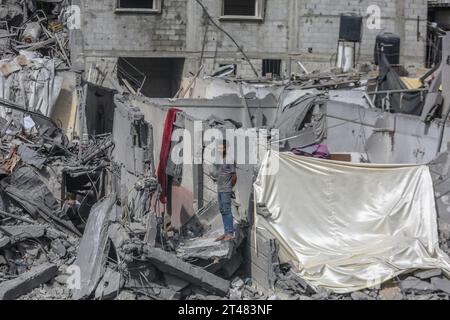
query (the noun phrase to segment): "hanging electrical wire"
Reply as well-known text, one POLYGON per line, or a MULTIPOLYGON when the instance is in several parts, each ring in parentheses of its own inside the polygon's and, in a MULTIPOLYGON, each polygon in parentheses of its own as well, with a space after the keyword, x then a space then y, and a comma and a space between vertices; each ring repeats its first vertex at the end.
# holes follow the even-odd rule
POLYGON ((208 10, 202 2, 201 0, 196 0, 196 1, 202 8, 205 14, 214 26, 222 32, 235 44, 238 49, 242 54, 251 67, 256 77, 259 78, 259 74, 254 66, 251 62, 249 58, 233 37, 216 22, 209 13, 208 10))

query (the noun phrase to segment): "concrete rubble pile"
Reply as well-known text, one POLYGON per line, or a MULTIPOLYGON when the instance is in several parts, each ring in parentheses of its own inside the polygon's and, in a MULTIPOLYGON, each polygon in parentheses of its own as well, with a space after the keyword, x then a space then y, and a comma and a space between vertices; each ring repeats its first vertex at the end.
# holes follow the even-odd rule
POLYGON ((2 193, 0 232, 0 299, 193 299, 197 297, 229 297, 230 280, 242 263, 236 251, 243 238, 238 236, 235 243, 217 243, 201 229, 191 226, 183 232, 164 231, 162 218, 158 217, 152 209, 152 200, 159 198, 159 185, 152 173, 152 164, 148 156, 151 144, 146 136, 151 130, 140 112, 128 104, 127 98, 119 95, 116 99, 113 134, 91 136, 87 142, 69 141, 62 131, 48 118, 38 113, 30 113, 11 103, 4 107, 13 110, 14 120, 0 119, 2 136, 2 178, 0 182, 2 193), (123 133, 128 130, 141 142, 140 148, 127 143, 129 136, 123 133), (72 267, 80 277, 73 279, 72 267), (138 158, 130 161, 133 154, 138 158))
MULTIPOLYGON (((7 0, 0 3, 0 101, 1 152, 0 259, 0 299, 16 299, 42 283, 56 278, 58 284, 64 283, 58 276, 58 270, 74 261, 80 236, 81 217, 73 218, 73 205, 65 201, 66 192, 71 188, 66 188, 64 181, 74 175, 85 176, 91 174, 93 178, 100 171, 102 154, 91 157, 89 161, 80 160, 89 154, 78 154, 78 146, 69 142, 64 133, 49 117, 52 113, 63 84, 63 78, 57 74, 70 68, 68 44, 68 31, 65 11, 68 7, 68 1, 29 1, 7 0)), ((54 288, 54 294, 63 297, 67 293, 62 286, 54 288)), ((78 187, 86 187, 85 182, 78 187)))
POLYGON ((282 266, 274 291, 273 299, 292 300, 449 300, 450 296, 450 282, 439 269, 422 271, 418 271, 409 275, 399 277, 378 287, 355 292, 346 295, 338 294, 325 290, 314 291, 303 279, 290 270, 290 266, 282 266))
MULTIPOLYGON (((369 152, 357 138, 366 139, 363 122, 370 121, 371 143, 393 143, 395 131, 388 118, 395 113, 382 113, 377 102, 385 102, 368 95, 373 81, 372 66, 362 65, 359 71, 308 72, 302 65, 303 73, 287 79, 232 79, 230 66, 223 67, 211 77, 185 79, 175 99, 148 99, 124 86, 111 75, 105 76, 115 89, 110 89, 86 81, 71 68, 67 19, 68 1, 8 0, 0 3, 0 300, 24 299, 127 300, 422 300, 450 300, 450 283, 441 270, 417 270, 376 287, 348 294, 340 294, 312 287, 296 273, 293 263, 280 263, 278 239, 265 230, 255 230, 252 219, 271 215, 262 203, 253 203, 253 184, 258 174, 258 165, 238 166, 237 199, 233 200, 236 235, 232 242, 219 242, 215 239, 223 233, 223 224, 216 198, 216 181, 208 165, 180 165, 169 162, 164 175, 170 176, 171 205, 161 201, 163 183, 158 180, 155 157, 163 134, 164 119, 169 109, 180 108, 171 129, 195 129, 194 122, 200 120, 205 128, 225 129, 279 129, 278 142, 281 150, 288 151, 339 140, 338 160, 368 162, 369 152), (57 103, 65 84, 64 72, 69 72, 76 80, 71 90, 78 100, 70 97, 60 111, 57 103), (69 109, 78 128, 71 131, 51 119, 56 109, 63 114, 69 109), (345 134, 328 132, 347 124, 345 134), (365 120, 366 112, 376 114, 376 120, 365 120), (344 142, 361 147, 357 150, 346 148, 344 142), (179 213, 179 226, 175 226, 174 212, 179 213), (330 120, 340 110, 346 110, 337 118, 330 120)), ((445 151, 429 164, 436 193, 440 247, 450 256, 449 153, 445 151)), ((382 155, 393 153, 394 145, 383 144, 382 155)), ((172 152, 176 141, 164 141, 172 152)), ((269 145, 273 137, 264 136, 269 145)))
MULTIPOLYGON (((197 75, 184 80, 176 99, 140 99, 144 106, 153 112, 160 109, 181 108, 187 115, 215 125, 224 119, 243 123, 245 128, 273 128, 281 130, 277 140, 281 151, 287 152, 313 145, 326 144, 330 147, 332 160, 359 163, 409 163, 426 164, 430 169, 434 184, 438 219, 439 247, 450 256, 450 212, 448 198, 450 187, 448 183, 449 164, 447 151, 436 156, 436 146, 440 151, 439 137, 448 139, 448 129, 423 116, 432 113, 426 107, 429 102, 434 109, 438 106, 432 100, 433 95, 424 93, 435 87, 444 94, 448 88, 448 82, 431 84, 428 78, 437 79, 438 75, 430 71, 419 79, 412 73, 402 79, 415 79, 421 83, 419 87, 404 89, 390 83, 379 89, 376 84, 387 78, 401 78, 388 63, 388 76, 374 72, 372 66, 361 66, 366 71, 349 74, 329 73, 306 73, 283 80, 258 79, 254 80, 236 78, 227 74, 228 67, 210 77, 202 78, 197 75), (411 103, 406 99, 399 102, 394 99, 389 100, 389 94, 401 96, 411 94, 411 103), (409 141, 412 135, 420 141, 409 141), (418 111, 410 106, 417 106, 423 112, 418 111), (404 103, 403 107, 395 108, 400 103, 404 103), (437 126, 433 133, 428 129, 437 126), (409 128, 415 128, 413 132, 409 133, 409 128)), ((275 236, 259 234, 255 240, 254 230, 247 230, 243 256, 244 261, 242 277, 232 279, 229 297, 233 299, 352 300, 450 300, 450 281, 441 269, 417 270, 409 274, 399 276, 378 286, 349 294, 339 294, 326 290, 313 288, 294 272, 296 268, 288 264, 279 264, 275 236)), ((263 218, 268 214, 256 203, 255 212, 263 218)), ((252 203, 248 215, 254 214, 252 203)), ((204 299, 202 295, 189 297, 204 299)), ((247 189, 251 190, 252 186, 248 184, 247 189)), ((189 131, 190 125, 184 126, 189 131)), ((302 189, 300 181, 298 188, 302 189)))
MULTIPOLYGON (((279 299, 310 300, 343 300, 450 299, 449 281, 440 270, 423 270, 398 278, 379 287, 345 295, 314 289, 293 272, 291 264, 279 264, 276 240, 269 234, 258 233, 257 239, 245 224, 238 224, 235 242, 223 243, 214 241, 221 222, 216 203, 208 204, 198 212, 179 230, 167 230, 163 217, 155 211, 155 199, 159 199, 160 187, 154 173, 155 169, 151 154, 154 147, 151 137, 152 128, 139 109, 134 107, 129 97, 117 94, 114 98, 114 121, 112 133, 93 136, 81 144, 77 141, 69 142, 63 132, 44 115, 27 111, 12 103, 3 105, 12 112, 12 120, 0 119, 2 162, 0 225, 0 299, 115 299, 119 300, 142 299, 162 300, 171 299, 200 300, 208 299, 255 300, 279 299)), ((448 211, 440 211, 441 246, 448 254, 448 211)), ((432 169, 437 184, 446 180, 445 160, 440 159, 432 169)), ((223 126, 224 122, 217 117, 208 119, 211 126, 223 126)), ((264 216, 264 208, 257 207, 256 213, 264 216)))
POLYGON ((83 228, 83 217, 89 205, 87 199, 96 198, 95 192, 89 190, 96 187, 91 181, 104 174, 104 169, 109 160, 105 155, 105 151, 112 146, 108 137, 97 138, 96 144, 80 153, 77 143, 69 143, 63 132, 49 119, 44 116, 36 114, 24 116, 25 112, 16 110, 16 119, 22 114, 22 122, 0 119, 2 135, 1 142, 1 158, 0 255, 0 299, 16 299, 42 283, 54 279, 59 286, 54 287, 53 295, 63 297, 68 293, 58 270, 63 270, 74 262, 83 228))
MULTIPOLYGON (((20 104, 29 110, 39 112, 47 116, 51 116, 63 85, 63 78, 59 72, 70 70, 69 30, 67 26, 66 11, 68 7, 68 1, 4 1, 0 8, 0 98, 20 104)), ((3 110, 0 116, 5 117, 5 113, 3 110)))
MULTIPOLYGON (((216 203, 208 204, 198 212, 179 230, 167 230, 163 216, 158 216, 154 205, 161 192, 151 155, 154 145, 150 137, 153 129, 139 109, 135 107, 128 96, 117 94, 114 98, 115 108, 112 135, 91 136, 81 147, 77 142, 69 143, 65 135, 44 116, 20 111, 18 106, 9 105, 18 120, 2 122, 4 163, 2 180, 3 200, 0 249, 2 270, 0 288, 4 299, 143 299, 162 300, 171 299, 200 300, 207 299, 256 300, 261 299, 330 300, 446 300, 450 298, 449 281, 440 270, 422 270, 397 278, 378 287, 348 294, 339 294, 311 287, 294 272, 290 264, 279 264, 277 243, 271 235, 258 232, 258 237, 244 224, 238 224, 235 242, 223 243, 214 241, 221 223, 216 203), (79 269, 80 280, 73 277, 72 267, 79 269), (141 141, 135 145, 129 141, 141 141)), ((439 210, 441 246, 448 254, 448 210, 439 210)), ((447 180, 446 160, 439 158, 430 167, 437 185, 447 180)), ((214 127, 227 125, 219 117, 208 118, 209 124, 214 127)), ((264 207, 257 207, 256 213, 264 216, 264 207)))

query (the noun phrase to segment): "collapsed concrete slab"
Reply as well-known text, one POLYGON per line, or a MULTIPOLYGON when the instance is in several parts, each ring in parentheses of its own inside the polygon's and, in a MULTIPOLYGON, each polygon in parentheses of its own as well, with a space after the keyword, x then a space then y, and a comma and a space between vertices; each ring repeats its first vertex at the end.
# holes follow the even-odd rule
POLYGON ((82 240, 81 240, 75 265, 80 268, 81 282, 81 288, 73 291, 73 298, 77 300, 88 298, 95 290, 103 274, 104 274, 107 254, 108 231, 110 219, 110 213, 116 200, 116 194, 111 195, 95 205, 91 211, 82 240))
POLYGON ((178 257, 186 260, 191 258, 195 258, 207 260, 212 259, 210 258, 228 259, 233 251, 234 246, 232 242, 216 242, 218 235, 207 238, 199 238, 191 239, 187 241, 181 246, 177 249, 177 253, 178 257))
POLYGON ((40 265, 21 275, 17 278, 12 280, 6 281, 0 284, 0 300, 13 300, 31 291, 42 284, 47 282, 57 275, 58 270, 56 264, 46 264, 40 265))
POLYGON ((43 237, 45 233, 45 226, 39 225, 22 225, 18 226, 0 226, 0 250, 6 247, 25 240, 28 239, 35 239, 43 237))
POLYGON ((200 268, 185 262, 178 258, 173 254, 169 253, 157 248, 153 248, 146 246, 144 250, 145 257, 160 270, 165 273, 171 274, 187 281, 211 293, 223 296, 227 295, 230 287, 230 282, 206 271, 200 268))
POLYGON ((22 241, 31 238, 39 238, 44 236, 45 232, 45 226, 40 225, 30 226, 26 225, 23 225, 19 226, 5 226, 1 227, 12 239, 13 237, 13 241, 16 242, 22 241))

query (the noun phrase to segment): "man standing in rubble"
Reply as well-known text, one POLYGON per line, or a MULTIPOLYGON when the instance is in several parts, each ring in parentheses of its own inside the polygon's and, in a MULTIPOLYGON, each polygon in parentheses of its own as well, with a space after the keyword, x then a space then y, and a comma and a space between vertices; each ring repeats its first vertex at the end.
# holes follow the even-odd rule
POLYGON ((222 216, 224 226, 225 234, 218 238, 216 241, 232 241, 234 238, 234 229, 232 207, 232 199, 235 198, 233 189, 236 185, 237 181, 236 166, 234 162, 231 164, 227 163, 227 141, 223 140, 219 146, 218 150, 222 155, 221 164, 218 165, 217 172, 217 180, 218 200, 220 212, 222 216))

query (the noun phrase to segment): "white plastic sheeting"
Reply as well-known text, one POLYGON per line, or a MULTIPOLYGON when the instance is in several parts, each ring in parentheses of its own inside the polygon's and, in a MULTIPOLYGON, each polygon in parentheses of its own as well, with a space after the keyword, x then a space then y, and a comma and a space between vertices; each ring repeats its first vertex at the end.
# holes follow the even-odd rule
POLYGON ((255 186, 255 197, 258 204, 265 204, 271 215, 267 217, 257 216, 256 227, 269 230, 280 242, 280 257, 284 262, 291 261, 298 267, 298 273, 314 287, 321 287, 339 293, 347 293, 378 285, 401 274, 419 269, 441 268, 450 276, 450 258, 438 247, 437 218, 432 181, 428 167, 408 165, 379 165, 346 163, 308 158, 271 151, 264 160, 255 186))

